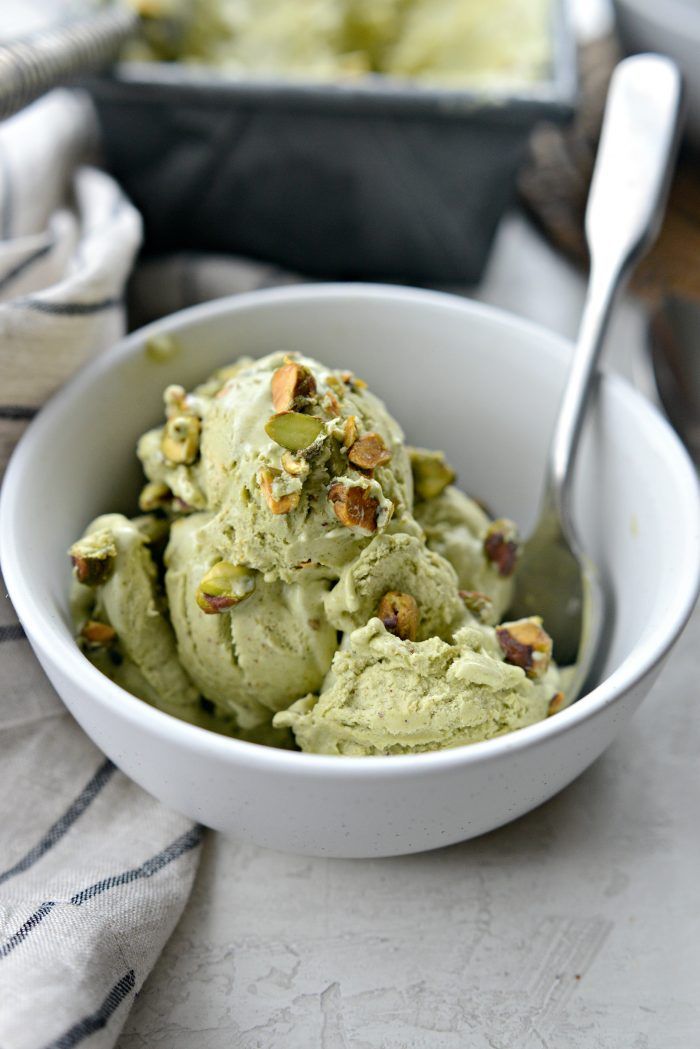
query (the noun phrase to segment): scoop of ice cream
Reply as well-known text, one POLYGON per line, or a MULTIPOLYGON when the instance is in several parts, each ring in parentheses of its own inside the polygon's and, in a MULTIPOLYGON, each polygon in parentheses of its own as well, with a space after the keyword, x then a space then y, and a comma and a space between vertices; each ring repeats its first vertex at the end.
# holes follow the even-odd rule
POLYGON ((97 667, 127 690, 175 716, 212 730, 275 746, 290 746, 292 729, 300 748, 321 753, 386 754, 443 748, 485 739, 539 720, 565 703, 551 659, 551 642, 536 618, 493 628, 510 602, 518 542, 511 522, 491 522, 479 505, 452 486, 455 474, 440 452, 406 448, 400 427, 360 379, 298 355, 275 354, 257 361, 243 358, 188 393, 179 385, 165 390, 166 424, 143 435, 138 450, 148 481, 139 501, 145 517, 130 520, 118 514, 99 517, 71 550, 75 577, 74 610, 82 648, 97 667))
POLYGON ((235 715, 238 726, 247 729, 270 721, 271 714, 308 692, 318 689, 330 665, 337 646, 337 634, 324 615, 323 602, 330 584, 313 569, 307 570, 304 582, 285 584, 279 580, 267 581, 258 573, 254 587, 240 602, 218 614, 206 614, 197 602, 198 587, 211 568, 224 557, 230 562, 230 546, 218 547, 219 531, 211 528, 215 515, 203 513, 190 515, 173 523, 166 555, 166 589, 180 662, 204 696, 224 712, 235 715))
POLYGON ((377 614, 381 599, 388 592, 398 592, 409 595, 416 601, 418 617, 416 637, 419 641, 436 635, 448 639, 456 623, 464 615, 464 606, 459 596, 457 579, 454 569, 443 557, 427 549, 424 543, 415 536, 398 533, 376 536, 342 572, 338 582, 325 598, 325 611, 330 624, 345 632, 355 630, 377 614))
POLYGON ((158 587, 156 566, 148 545, 150 536, 144 527, 120 514, 98 516, 86 529, 84 540, 72 548, 74 560, 79 560, 82 548, 87 552, 87 561, 91 560, 91 537, 98 536, 101 549, 108 549, 109 561, 97 586, 74 582, 72 604, 74 617, 81 630, 86 654, 102 669, 114 668, 109 676, 128 678, 133 690, 158 707, 185 717, 199 708, 199 693, 178 660, 175 636, 165 613, 165 605, 158 587), (100 624, 111 628, 114 636, 99 631, 100 624))
POLYGON ((163 487, 170 498, 161 497, 159 507, 177 512, 206 509, 209 505, 205 490, 204 463, 200 454, 201 425, 209 404, 231 378, 254 363, 250 357, 242 357, 233 364, 219 369, 189 394, 179 385, 170 385, 164 392, 166 424, 147 431, 138 442, 137 453, 151 486, 158 485, 163 487), (194 447, 188 447, 186 440, 176 441, 179 419, 194 419, 197 432, 194 447))
POLYGON ((494 620, 499 620, 511 603, 513 594, 513 574, 504 575, 496 562, 486 556, 484 544, 492 521, 479 505, 453 485, 448 485, 436 497, 416 502, 414 509, 415 518, 423 529, 428 547, 450 562, 457 575, 459 586, 462 590, 479 592, 486 595, 492 602, 494 620))
POLYGON ((335 372, 310 359, 273 354, 236 370, 218 389, 210 383, 189 395, 179 388, 170 388, 166 426, 143 436, 137 450, 149 480, 165 483, 188 506, 216 512, 209 528, 221 547, 227 546, 229 559, 291 583, 310 561, 335 572, 354 558, 373 536, 410 512, 413 499, 411 470, 401 431, 382 403, 349 373, 335 372))
POLYGON ((416 643, 403 641, 388 633, 378 618, 351 634, 347 649, 337 652, 326 685, 319 696, 308 696, 275 716, 273 724, 291 727, 301 750, 324 754, 371 755, 407 753, 441 749, 488 739, 542 720, 559 685, 558 671, 552 664, 535 678, 528 677, 525 668, 508 663, 494 630, 473 621, 456 632, 452 644, 435 637, 416 643))

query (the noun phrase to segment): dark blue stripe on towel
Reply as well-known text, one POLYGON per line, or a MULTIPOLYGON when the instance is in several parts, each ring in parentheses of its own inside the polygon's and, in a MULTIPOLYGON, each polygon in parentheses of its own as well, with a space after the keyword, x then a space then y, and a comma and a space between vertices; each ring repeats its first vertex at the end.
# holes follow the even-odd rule
POLYGON ((58 1038, 45 1045, 43 1049, 71 1049, 93 1033, 104 1028, 113 1014, 121 1003, 135 989, 135 973, 132 968, 113 986, 100 1006, 95 1012, 87 1015, 72 1026, 58 1038))
POLYGON ((102 312, 122 306, 124 301, 122 297, 112 297, 92 302, 52 302, 29 298, 16 300, 7 304, 13 308, 30 310, 56 316, 83 316, 102 312))
POLYGON ((35 417, 39 409, 34 407, 18 405, 0 405, 0 418, 15 420, 29 420, 35 417))
POLYGON ((51 251, 54 246, 53 239, 49 242, 18 263, 0 278, 0 293, 9 284, 29 268, 32 264, 45 256, 51 251))
POLYGON ((164 849, 146 861, 140 866, 102 880, 77 893, 70 899, 69 903, 79 906, 98 895, 117 887, 144 878, 149 878, 188 851, 199 845, 202 839, 203 828, 196 826, 184 833, 164 849))
POLYGON ((23 627, 18 623, 8 624, 0 625, 0 642, 19 640, 25 637, 23 627))
POLYGON ((29 917, 21 927, 0 946, 0 959, 5 957, 26 938, 29 933, 49 914, 55 905, 55 901, 46 901, 29 917))
POLYGON ((13 866, 0 874, 0 884, 12 877, 23 872, 32 866, 62 838, 76 821, 95 799, 115 772, 115 767, 108 759, 103 762, 78 796, 66 811, 50 828, 41 840, 13 866))

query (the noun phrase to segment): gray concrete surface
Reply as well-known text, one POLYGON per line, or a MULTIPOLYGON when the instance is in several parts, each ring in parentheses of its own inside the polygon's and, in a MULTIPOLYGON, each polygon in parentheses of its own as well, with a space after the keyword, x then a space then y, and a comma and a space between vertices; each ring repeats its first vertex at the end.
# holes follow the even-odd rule
POLYGON ((696 615, 655 689, 623 737, 566 791, 533 813, 478 840, 425 855, 378 861, 311 860, 268 852, 210 834, 191 904, 135 1005, 119 1044, 121 1049, 529 1049, 692 1049, 700 1033, 700 845, 698 836, 700 721, 694 675, 700 638, 700 612, 696 615))
MULTIPOLYGON (((700 705, 696 679, 700 641, 700 611, 696 613, 654 691, 622 737, 572 786, 535 812, 483 838, 429 854, 378 861, 311 860, 269 852, 209 834, 191 903, 126 1022, 118 1049, 540 1049, 690 1049, 700 1043, 700 705)), ((504 228, 481 298, 507 306, 569 334, 574 331, 582 295, 582 278, 559 260, 519 219, 511 219, 504 228)), ((627 303, 616 323, 612 361, 621 372, 639 374, 640 314, 627 303)))

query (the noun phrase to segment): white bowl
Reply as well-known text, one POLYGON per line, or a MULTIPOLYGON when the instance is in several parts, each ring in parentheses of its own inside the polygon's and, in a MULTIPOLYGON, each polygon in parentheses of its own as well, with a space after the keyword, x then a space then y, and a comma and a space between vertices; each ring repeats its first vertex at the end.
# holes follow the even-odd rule
POLYGON ((8 469, 0 511, 1 560, 10 594, 36 653, 56 689, 89 736, 126 773, 163 802, 212 827, 273 848, 317 855, 368 857, 425 850, 481 834, 530 810, 569 783, 605 749, 648 691, 694 604, 700 572, 700 513, 695 473, 678 439, 652 407, 620 379, 604 377, 597 409, 585 436, 576 487, 576 514, 585 543, 612 579, 616 601, 601 684, 570 708, 546 721, 495 740, 441 752, 381 758, 340 758, 279 751, 210 734, 155 710, 109 682, 82 656, 73 639, 67 604, 69 577, 66 548, 93 516, 106 510, 132 508, 139 481, 134 449, 137 436, 161 417, 163 386, 175 380, 189 386, 241 353, 261 355, 273 350, 303 351, 334 366, 351 366, 388 402, 414 443, 445 449, 466 488, 527 528, 533 520, 547 441, 566 369, 570 346, 558 338, 521 320, 448 295, 392 287, 327 285, 278 289, 217 301, 177 314, 136 333, 87 368, 54 398, 28 430, 8 469), (182 349, 171 361, 155 363, 142 351, 146 335, 177 331, 182 349))

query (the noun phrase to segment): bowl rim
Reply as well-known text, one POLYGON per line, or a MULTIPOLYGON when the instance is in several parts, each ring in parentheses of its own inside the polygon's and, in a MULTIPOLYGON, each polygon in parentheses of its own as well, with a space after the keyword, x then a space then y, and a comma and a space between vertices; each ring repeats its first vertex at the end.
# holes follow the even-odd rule
POLYGON ((338 282, 277 287, 233 295, 199 304, 161 318, 127 335, 85 367, 51 398, 23 434, 10 460, 0 495, 0 559, 9 595, 32 644, 41 657, 112 714, 153 735, 208 756, 270 771, 346 778, 370 774, 378 778, 426 774, 490 760, 544 744, 600 713, 642 681, 664 658, 691 615, 700 587, 700 491, 697 474, 679 438, 653 405, 621 377, 604 371, 602 383, 645 418, 645 426, 654 428, 656 442, 665 448, 667 463, 680 473, 686 495, 687 540, 694 553, 694 562, 679 583, 671 606, 640 652, 633 650, 612 674, 568 708, 553 717, 499 737, 459 747, 419 753, 382 756, 336 756, 287 751, 216 734, 156 709, 109 680, 85 658, 71 637, 63 637, 49 611, 34 600, 19 538, 11 526, 25 470, 66 408, 101 376, 140 351, 147 337, 241 310, 287 304, 291 301, 356 300, 415 301, 488 320, 506 334, 538 336, 544 351, 561 358, 570 353, 571 342, 535 323, 499 309, 449 293, 401 286, 338 282))

